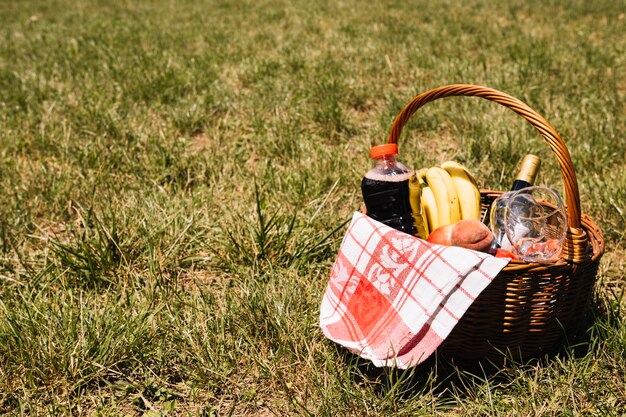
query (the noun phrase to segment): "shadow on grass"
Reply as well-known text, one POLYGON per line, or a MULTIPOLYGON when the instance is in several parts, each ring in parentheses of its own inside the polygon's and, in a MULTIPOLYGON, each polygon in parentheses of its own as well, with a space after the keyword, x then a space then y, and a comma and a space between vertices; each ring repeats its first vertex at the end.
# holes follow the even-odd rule
POLYGON ((428 393, 435 396, 443 403, 454 403, 460 399, 475 395, 477 387, 488 383, 491 387, 505 386, 522 374, 543 367, 547 367, 556 362, 575 361, 583 359, 601 347, 612 331, 617 331, 622 324, 621 311, 611 309, 609 303, 599 298, 594 298, 591 304, 584 313, 580 324, 574 333, 564 337, 549 350, 545 350, 534 356, 519 360, 504 354, 498 360, 488 359, 470 360, 457 357, 448 357, 438 351, 418 366, 405 370, 387 367, 376 367, 370 362, 344 349, 339 350, 345 364, 354 368, 354 379, 356 383, 369 385, 377 395, 382 397, 392 395, 401 400, 428 393))

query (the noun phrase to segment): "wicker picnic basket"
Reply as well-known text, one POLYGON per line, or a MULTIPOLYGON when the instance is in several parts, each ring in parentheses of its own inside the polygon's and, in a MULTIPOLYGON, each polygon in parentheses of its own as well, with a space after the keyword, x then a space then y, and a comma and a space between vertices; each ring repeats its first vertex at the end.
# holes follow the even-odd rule
MULTIPOLYGON (((393 123, 388 139, 388 143, 396 143, 408 119, 422 106, 437 99, 454 96, 480 97, 507 107, 528 121, 544 137, 557 159, 562 173, 567 211, 568 231, 560 259, 547 263, 530 263, 519 260, 511 261, 473 303, 439 349, 446 356, 468 359, 501 359, 505 357, 524 359, 552 350, 564 336, 573 334, 579 326, 586 306, 591 298, 600 259, 604 251, 604 241, 601 231, 590 217, 581 213, 579 190, 570 154, 563 140, 550 124, 526 104, 511 96, 493 89, 474 85, 459 84, 440 87, 416 96, 399 114, 393 123)), ((502 191, 481 190, 481 199, 483 213, 502 191)))

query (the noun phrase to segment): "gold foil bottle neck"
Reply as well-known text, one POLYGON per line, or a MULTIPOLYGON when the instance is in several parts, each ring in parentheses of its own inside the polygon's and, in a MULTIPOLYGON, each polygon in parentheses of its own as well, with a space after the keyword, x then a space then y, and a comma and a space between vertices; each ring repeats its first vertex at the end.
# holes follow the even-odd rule
POLYGON ((541 160, 537 155, 527 154, 523 159, 521 163, 518 175, 516 179, 522 180, 527 182, 533 184, 536 176, 541 164, 541 160))

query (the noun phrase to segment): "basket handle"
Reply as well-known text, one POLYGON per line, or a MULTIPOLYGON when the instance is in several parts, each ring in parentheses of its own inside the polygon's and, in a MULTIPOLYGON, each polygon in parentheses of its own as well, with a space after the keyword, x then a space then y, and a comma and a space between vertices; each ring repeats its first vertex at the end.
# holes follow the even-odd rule
POLYGON ((581 222, 581 212, 578 185, 571 158, 568 150, 563 140, 551 125, 545 119, 523 102, 505 93, 486 87, 464 84, 457 84, 444 86, 428 91, 417 96, 409 103, 403 109, 394 120, 387 143, 397 143, 399 137, 404 126, 410 117, 421 107, 429 102, 442 98, 453 96, 461 96, 480 97, 497 103, 514 111, 533 125, 546 140, 559 162, 565 187, 565 194, 567 206, 568 224, 569 228, 580 228, 581 222))
POLYGON ((525 119, 544 137, 557 159, 562 172, 567 210, 568 231, 562 254, 562 258, 575 262, 581 262, 587 257, 586 248, 588 241, 588 237, 585 231, 581 226, 581 213, 579 189, 570 154, 563 140, 552 126, 541 116, 526 104, 512 96, 491 88, 467 84, 455 84, 439 87, 416 96, 411 102, 407 104, 394 120, 387 143, 397 143, 403 127, 411 116, 421 107, 427 103, 438 99, 453 96, 459 96, 480 97, 497 103, 512 110, 525 119))

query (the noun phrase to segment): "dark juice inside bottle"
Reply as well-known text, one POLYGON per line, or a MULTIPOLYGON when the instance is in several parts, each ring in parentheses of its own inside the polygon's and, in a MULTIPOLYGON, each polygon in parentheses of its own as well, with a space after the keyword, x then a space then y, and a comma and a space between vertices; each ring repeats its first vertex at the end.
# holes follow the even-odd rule
POLYGON ((409 202, 408 182, 409 174, 407 174, 406 179, 393 181, 364 177, 361 186, 363 194, 367 196, 365 203, 367 210, 367 215, 374 219, 398 230, 411 234, 415 234, 416 230, 413 224, 413 219, 411 215, 411 208, 409 202))
POLYGON ((374 153, 375 166, 364 175, 361 184, 362 193, 368 216, 393 228, 412 235, 416 234, 409 197, 409 180, 411 173, 406 167, 394 158, 398 148, 388 145, 382 145, 372 149, 385 147, 387 153, 380 151, 380 155, 374 153))

